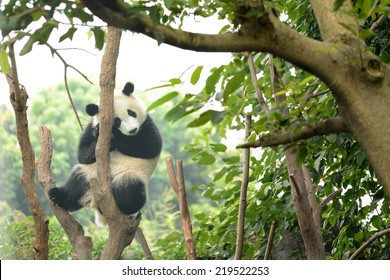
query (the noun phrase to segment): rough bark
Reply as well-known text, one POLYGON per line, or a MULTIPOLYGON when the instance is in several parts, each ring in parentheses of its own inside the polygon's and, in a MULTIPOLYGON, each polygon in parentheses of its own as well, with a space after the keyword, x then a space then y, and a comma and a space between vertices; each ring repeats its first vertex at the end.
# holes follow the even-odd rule
POLYGON ((52 211, 64 230, 73 248, 73 257, 76 259, 91 259, 92 247, 92 239, 84 235, 84 231, 82 227, 73 217, 69 212, 53 203, 49 198, 47 194, 50 189, 56 187, 54 179, 51 176, 50 168, 53 150, 52 149, 52 139, 50 131, 47 127, 42 126, 39 128, 40 134, 40 140, 41 150, 36 165, 37 167, 38 177, 52 211))
MULTIPOLYGON (((390 105, 390 98, 388 94, 390 87, 390 66, 383 63, 374 55, 365 49, 364 43, 339 23, 343 23, 357 28, 357 24, 353 18, 343 13, 341 9, 337 11, 333 10, 333 0, 312 0, 311 3, 322 34, 323 41, 317 41, 306 37, 293 30, 282 22, 269 11, 243 25, 238 32, 212 35, 191 33, 155 24, 146 16, 136 15, 129 16, 121 5, 117 5, 117 9, 113 10, 103 5, 102 1, 85 0, 81 1, 96 15, 109 24, 153 37, 158 32, 164 36, 164 43, 186 49, 211 52, 231 52, 246 51, 269 52, 298 66, 316 75, 329 86, 340 109, 344 122, 356 136, 374 168, 379 179, 388 194, 390 194, 390 177, 387 172, 390 168, 390 160, 387 156, 390 152, 390 138, 385 136, 390 134, 390 118, 387 113, 390 105)), ((344 5, 348 8, 350 1, 345 1, 344 5)))
POLYGON ((10 89, 10 99, 14 110, 16 121, 16 129, 17 137, 21 152, 22 162, 22 169, 21 182, 24 188, 30 210, 34 219, 35 239, 34 237, 33 247, 36 252, 35 258, 41 260, 48 259, 48 245, 49 233, 48 226, 49 222, 47 218, 42 205, 39 199, 34 180, 35 176, 35 157, 29 135, 29 131, 27 113, 27 105, 28 95, 26 89, 20 85, 19 80, 13 47, 13 43, 9 48, 9 54, 11 61, 11 67, 9 72, 6 76, 10 89))
MULTIPOLYGON (((249 181, 250 161, 250 149, 248 148, 244 150, 243 159, 243 169, 241 186, 240 193, 240 197, 238 213, 237 230, 236 244, 235 259, 238 260, 242 259, 244 240, 245 217, 245 213, 247 205, 247 190, 249 181)), ((251 115, 247 115, 245 121, 245 141, 250 136, 251 126, 251 115)))
POLYGON ((141 217, 140 213, 136 218, 124 215, 117 207, 114 197, 111 190, 110 167, 109 149, 111 138, 111 133, 114 114, 113 109, 113 95, 115 86, 116 64, 119 53, 119 47, 122 30, 114 27, 108 26, 106 45, 101 65, 100 82, 101 93, 100 93, 99 116, 100 120, 99 127, 99 136, 96 148, 96 157, 98 178, 92 184, 92 190, 95 201, 98 207, 106 219, 109 229, 109 234, 108 241, 101 255, 101 259, 119 259, 125 247, 131 243, 135 235, 141 217))
POLYGON ((196 250, 195 245, 193 240, 192 229, 192 225, 189 211, 186 196, 186 191, 185 186, 183 169, 181 160, 176 160, 177 172, 177 179, 174 172, 173 162, 171 157, 167 157, 165 160, 169 178, 172 187, 178 199, 180 211, 182 227, 183 232, 185 240, 186 250, 187 259, 192 260, 196 260, 196 250))

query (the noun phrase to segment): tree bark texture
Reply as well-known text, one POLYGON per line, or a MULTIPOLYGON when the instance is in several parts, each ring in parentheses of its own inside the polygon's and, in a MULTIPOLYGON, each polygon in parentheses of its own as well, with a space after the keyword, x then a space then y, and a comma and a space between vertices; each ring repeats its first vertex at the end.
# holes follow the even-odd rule
MULTIPOLYGON (((297 164, 297 155, 294 146, 285 147, 284 153, 286 158, 285 160, 290 180, 291 189, 296 211, 301 234, 304 242, 306 252, 308 259, 325 259, 325 253, 323 239, 320 222, 320 209, 316 199, 313 183, 306 166, 303 164, 297 164)), ((276 95, 276 93, 282 90, 279 85, 280 73, 275 68, 273 64, 273 57, 271 54, 269 60, 273 89, 273 93, 278 106, 285 100, 286 96, 284 95, 276 95)), ((286 106, 282 111, 282 115, 286 116, 289 114, 289 110, 286 106)))
POLYGON ((95 201, 99 209, 105 217, 110 230, 108 241, 101 255, 101 259, 119 259, 125 247, 131 243, 135 235, 141 216, 140 214, 134 218, 123 214, 118 209, 111 189, 110 166, 109 148, 111 139, 111 134, 114 115, 113 106, 113 95, 115 87, 116 65, 119 52, 120 41, 122 30, 109 25, 107 33, 106 45, 101 65, 100 80, 100 86, 101 90, 100 94, 99 115, 100 120, 99 125, 99 138, 96 146, 97 178, 92 184, 92 190, 95 201))
POLYGON ((177 169, 177 178, 176 178, 173 165, 172 158, 168 156, 165 160, 169 178, 172 187, 178 199, 180 211, 182 227, 183 232, 185 241, 187 260, 196 260, 196 250, 195 245, 193 240, 191 220, 187 202, 186 195, 184 176, 182 163, 181 159, 176 161, 177 169))
MULTIPOLYGON (((266 10, 261 17, 248 19, 241 26, 239 31, 220 34, 198 34, 175 29, 155 23, 146 16, 136 14, 128 16, 123 1, 116 1, 118 9, 113 10, 103 5, 103 1, 83 0, 82 2, 96 15, 109 24, 154 38, 156 33, 163 35, 165 43, 184 49, 209 52, 238 52, 245 51, 268 52, 288 61, 316 75, 329 86, 340 110, 341 116, 351 132, 355 134, 359 142, 366 153, 388 195, 390 195, 390 177, 387 172, 390 168, 390 137, 390 117, 387 112, 390 105, 390 66, 382 62, 374 54, 367 50, 364 43, 351 32, 344 28, 341 24, 358 27, 355 19, 341 10, 333 11, 333 0, 310 0, 311 4, 321 31, 322 41, 314 40, 300 34, 274 16, 272 12, 266 10)), ((344 1, 343 7, 348 9, 351 5, 351 1, 344 1)))
POLYGON ((27 113, 27 103, 28 97, 26 89, 20 85, 13 46, 12 44, 9 49, 9 54, 11 61, 11 66, 10 71, 6 76, 10 89, 10 99, 14 110, 16 121, 17 137, 21 152, 22 160, 22 170, 21 181, 26 195, 30 210, 34 218, 35 238, 33 244, 34 249, 36 252, 35 258, 41 260, 48 259, 48 245, 49 233, 48 226, 49 222, 47 218, 42 205, 39 199, 34 180, 35 176, 35 157, 29 135, 29 131, 27 113))
POLYGON ((50 207, 53 213, 54 214, 64 230, 72 246, 74 259, 92 259, 92 239, 84 235, 84 231, 82 227, 73 217, 70 213, 52 202, 47 195, 50 189, 56 187, 55 182, 51 175, 50 167, 53 153, 51 132, 47 127, 41 126, 39 129, 41 150, 36 164, 37 168, 38 176, 41 186, 43 189, 50 207))
MULTIPOLYGON (((247 190, 249 181, 250 161, 250 148, 245 148, 243 156, 243 170, 241 187, 240 192, 240 197, 238 213, 237 230, 235 258, 236 260, 240 260, 242 258, 244 241, 245 216, 245 213, 247 205, 247 190)), ((245 141, 250 136, 251 126, 251 115, 247 115, 245 119, 245 141)))

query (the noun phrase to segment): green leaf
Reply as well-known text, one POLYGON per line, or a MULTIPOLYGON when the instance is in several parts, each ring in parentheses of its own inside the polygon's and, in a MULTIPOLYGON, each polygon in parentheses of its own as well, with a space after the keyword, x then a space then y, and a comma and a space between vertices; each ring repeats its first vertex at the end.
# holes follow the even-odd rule
POLYGON ((157 41, 159 47, 162 43, 164 43, 165 39, 165 37, 163 33, 155 30, 153 32, 154 39, 157 41))
POLYGON ((230 95, 240 87, 243 85, 245 77, 245 73, 244 72, 240 72, 236 74, 227 82, 227 83, 225 87, 224 94, 224 96, 230 95))
POLYGON ((150 105, 147 109, 147 111, 150 111, 162 105, 178 96, 179 94, 178 92, 174 91, 175 92, 171 92, 162 97, 158 99, 150 105))
POLYGON ((365 40, 369 38, 374 36, 376 33, 373 31, 369 29, 362 29, 359 31, 359 35, 361 39, 365 40))
POLYGON ((217 124, 221 122, 224 118, 227 113, 223 111, 216 111, 212 110, 211 113, 211 121, 213 124, 217 124))
POLYGON ((182 83, 181 79, 179 78, 173 78, 168 81, 170 81, 172 86, 177 85, 182 83))
POLYGON ((212 155, 206 152, 202 152, 198 161, 199 164, 202 165, 209 165, 213 164, 216 160, 216 158, 212 155))
POLYGON ((96 27, 91 29, 94 35, 95 39, 95 46, 98 50, 102 50, 103 46, 104 46, 105 38, 105 33, 102 28, 96 27))
POLYGON ((346 0, 337 0, 334 2, 333 9, 335 11, 339 10, 339 9, 343 4, 345 1, 346 0))
POLYGON ((6 51, 7 50, 1 50, 0 53, 0 67, 1 71, 5 74, 8 74, 10 66, 9 63, 8 59, 8 55, 6 51))
POLYGON ((156 25, 161 23, 161 19, 160 8, 157 6, 152 6, 154 7, 150 7, 149 12, 149 16, 153 23, 156 24, 156 25))
POLYGON ((299 147, 299 148, 297 156, 296 163, 299 166, 303 163, 308 154, 308 150, 306 146, 303 146, 299 147))
POLYGON ((221 77, 221 74, 225 67, 226 66, 221 66, 215 70, 214 71, 207 79, 206 82, 205 90, 207 94, 211 95, 214 91, 215 93, 215 88, 217 83, 221 77))
POLYGON ((357 232, 354 236, 354 240, 360 243, 363 241, 364 237, 364 235, 362 231, 357 232))
POLYGON ((304 86, 310 82, 315 79, 315 76, 313 75, 311 75, 307 77, 301 81, 300 81, 298 85, 301 87, 302 86, 304 86))
POLYGON ((208 110, 200 115, 199 118, 191 122, 187 125, 187 127, 192 128, 201 126, 205 124, 209 121, 211 120, 211 110, 208 110))
POLYGON ((67 32, 60 37, 59 42, 61 42, 65 40, 65 39, 69 39, 72 40, 73 38, 74 33, 77 31, 77 28, 73 27, 70 27, 67 32))
POLYGON ((21 56, 22 56, 30 52, 32 49, 33 44, 36 42, 35 38, 32 37, 31 36, 23 47, 19 54, 21 56))
POLYGON ((225 152, 227 149, 226 145, 225 145, 221 143, 211 143, 210 146, 213 151, 217 153, 220 152, 225 152))
POLYGON ((360 14, 360 18, 361 18, 365 19, 369 17, 369 14, 371 10, 371 0, 364 0, 362 4, 360 14))
POLYGON ((378 216, 376 215, 371 218, 371 222, 374 227, 379 230, 380 229, 384 226, 383 225, 381 218, 378 216))
POLYGON ((198 66, 194 71, 192 74, 190 82, 194 85, 199 81, 200 75, 203 69, 203 66, 198 66))
POLYGON ((222 159, 223 161, 224 162, 228 164, 235 164, 240 162, 241 160, 239 156, 230 156, 232 157, 227 157, 222 159))
POLYGON ((36 38, 40 45, 41 44, 45 44, 49 38, 51 33, 52 32, 54 28, 58 28, 58 22, 54 20, 51 20, 44 23, 41 28, 40 28, 35 32, 33 36, 36 37, 36 38))
POLYGON ((357 154, 356 158, 357 166, 360 166, 358 167, 362 166, 362 164, 365 158, 366 158, 366 154, 362 151, 361 151, 357 154))
POLYGON ((46 43, 53 29, 58 27, 58 22, 54 20, 51 20, 44 23, 41 28, 37 29, 30 37, 26 44, 25 44, 20 52, 21 57, 22 56, 30 52, 32 49, 34 43, 37 42, 40 44, 42 44, 46 43))
POLYGON ((354 25, 347 24, 342 22, 339 22, 340 25, 351 32, 352 34, 356 36, 357 34, 356 29, 354 25))
POLYGON ((331 134, 326 136, 327 141, 328 141, 333 144, 335 143, 337 139, 337 135, 335 134, 331 134))

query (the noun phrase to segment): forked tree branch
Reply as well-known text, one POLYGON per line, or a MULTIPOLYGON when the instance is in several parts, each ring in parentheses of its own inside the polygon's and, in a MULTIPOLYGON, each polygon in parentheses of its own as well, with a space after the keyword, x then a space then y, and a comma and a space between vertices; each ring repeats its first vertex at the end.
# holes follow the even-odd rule
POLYGON ((170 157, 166 157, 165 160, 168 174, 171 185, 178 199, 181 217, 182 228, 185 240, 186 250, 187 259, 192 260, 196 260, 196 250, 192 234, 192 225, 186 197, 186 192, 184 180, 183 168, 181 159, 176 161, 177 171, 177 178, 175 175, 172 158, 170 157))
POLYGON ((27 105, 28 95, 26 89, 20 85, 19 80, 14 50, 14 43, 11 43, 9 47, 9 55, 11 62, 10 70, 6 77, 10 90, 10 100, 14 110, 16 122, 16 129, 17 139, 21 150, 22 166, 21 182, 23 186, 29 207, 34 219, 34 224, 35 234, 33 246, 36 253, 35 258, 44 260, 48 258, 48 243, 49 235, 48 224, 49 222, 47 218, 42 205, 38 197, 38 193, 35 184, 35 157, 33 148, 30 139, 27 112, 27 105))
POLYGON ((336 133, 348 132, 349 130, 343 121, 342 117, 335 117, 330 119, 318 121, 318 122, 314 124, 309 126, 305 126, 301 128, 296 132, 287 132, 266 138, 261 138, 253 142, 250 142, 238 145, 237 148, 245 148, 252 147, 250 148, 263 147, 269 147, 296 142, 300 140, 304 140, 316 136, 321 136, 336 133))
POLYGON ((64 230, 73 248, 73 254, 75 259, 91 259, 92 245, 92 238, 84 236, 84 231, 82 227, 73 217, 70 213, 52 202, 47 195, 50 189, 56 187, 54 179, 51 176, 50 168, 53 150, 52 147, 52 139, 50 131, 47 127, 41 126, 39 129, 41 150, 36 164, 37 166, 38 177, 42 188, 43 189, 53 213, 54 214, 64 230))
POLYGON ((115 85, 116 67, 122 30, 114 27, 108 26, 106 45, 101 65, 100 80, 100 89, 101 87, 99 110, 99 136, 96 148, 97 180, 93 180, 91 187, 94 199, 99 209, 105 218, 109 227, 109 234, 108 241, 101 255, 101 259, 119 259, 125 247, 131 243, 136 233, 137 228, 141 218, 140 214, 134 218, 123 214, 118 208, 111 189, 110 161, 109 150, 111 140, 112 126, 114 114, 113 109, 113 96, 115 85))

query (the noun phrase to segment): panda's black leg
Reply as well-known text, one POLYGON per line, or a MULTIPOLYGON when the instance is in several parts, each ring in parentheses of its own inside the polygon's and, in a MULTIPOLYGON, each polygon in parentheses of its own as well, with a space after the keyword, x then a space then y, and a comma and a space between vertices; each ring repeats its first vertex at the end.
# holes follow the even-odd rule
POLYGON ((81 203, 82 199, 89 189, 89 185, 84 176, 80 172, 80 168, 75 168, 63 187, 59 188, 52 188, 48 193, 51 200, 59 206, 69 211, 75 211, 83 207, 81 203))
POLYGON ((142 181, 135 179, 131 179, 133 180, 128 180, 124 182, 118 183, 113 183, 112 186, 114 196, 118 207, 120 211, 127 215, 134 214, 140 210, 144 205, 146 201, 146 194, 145 185, 142 181))
POLYGON ((96 162, 95 152, 98 136, 99 130, 98 126, 93 128, 92 123, 89 123, 80 139, 78 150, 78 159, 81 164, 90 164, 96 162))

